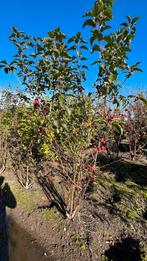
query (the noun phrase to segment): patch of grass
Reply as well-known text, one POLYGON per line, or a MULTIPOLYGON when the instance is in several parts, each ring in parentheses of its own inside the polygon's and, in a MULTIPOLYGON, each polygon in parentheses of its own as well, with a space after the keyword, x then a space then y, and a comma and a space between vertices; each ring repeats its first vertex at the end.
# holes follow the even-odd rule
POLYGON ((126 182, 122 183, 117 182, 113 180, 113 179, 109 177, 109 173, 104 173, 103 175, 98 177, 97 179, 97 183, 106 189, 114 190, 119 192, 119 193, 127 196, 128 195, 132 196, 136 194, 137 194, 145 198, 146 200, 147 196, 147 188, 145 187, 143 187, 135 183, 128 179, 126 182))
POLYGON ((109 189, 111 188, 113 184, 113 180, 109 177, 108 178, 108 174, 106 173, 101 176, 97 177, 97 183, 106 189, 110 188, 109 189))
POLYGON ((30 213, 31 212, 38 207, 38 203, 40 199, 41 195, 41 191, 38 189, 39 190, 31 189, 27 190, 23 189, 16 179, 15 180, 15 175, 14 177, 9 175, 9 173, 6 173, 5 176, 5 182, 7 182, 8 183, 13 194, 16 200, 18 205, 19 205, 28 212, 30 213))
POLYGON ((113 194, 114 191, 120 196, 121 200, 117 203, 113 204, 119 212, 126 216, 129 219, 133 220, 138 219, 143 216, 143 212, 145 211, 145 200, 147 197, 147 188, 135 183, 130 179, 122 183, 119 182, 114 180, 110 175, 109 177, 109 173, 104 173, 103 175, 98 177, 97 180, 97 191, 99 190, 99 186, 101 186, 107 190, 108 190, 113 194))
POLYGON ((129 181, 128 183, 127 181, 127 187, 129 187, 132 191, 133 192, 139 194, 139 195, 145 197, 143 198, 147 199, 147 188, 141 186, 133 182, 129 181))
POLYGON ((67 227, 66 227, 65 223, 62 222, 62 224, 61 222, 59 228, 60 226, 60 230, 63 234, 64 233, 67 231, 67 227))
POLYGON ((140 241, 140 245, 139 243, 141 254, 141 261, 147 261, 147 245, 144 241, 140 241))
POLYGON ((87 251, 88 249, 88 245, 83 241, 84 240, 79 237, 78 236, 76 233, 76 231, 75 231, 71 234, 71 238, 72 240, 78 248, 82 251, 87 251))
POLYGON ((98 184, 105 188, 106 189, 114 190, 114 189, 123 194, 131 194, 135 191, 126 184, 128 183, 121 183, 117 182, 110 177, 109 178, 109 173, 104 173, 103 175, 98 177, 97 180, 98 184))
POLYGON ((21 204, 23 208, 24 208, 28 211, 30 212, 36 208, 37 208, 40 196, 40 195, 39 191, 31 191, 33 190, 28 191, 24 191, 20 189, 18 189, 15 191, 15 195, 17 202, 21 204))
POLYGON ((110 261, 107 259, 109 258, 104 255, 104 254, 102 255, 101 256, 101 261, 110 261))
POLYGON ((54 213, 54 209, 45 209, 47 210, 43 210, 41 214, 41 218, 43 221, 47 221, 56 220, 57 218, 57 216, 55 212, 54 213))
POLYGON ((125 210, 127 218, 131 219, 132 220, 136 220, 139 216, 136 210, 134 209, 128 208, 125 210))

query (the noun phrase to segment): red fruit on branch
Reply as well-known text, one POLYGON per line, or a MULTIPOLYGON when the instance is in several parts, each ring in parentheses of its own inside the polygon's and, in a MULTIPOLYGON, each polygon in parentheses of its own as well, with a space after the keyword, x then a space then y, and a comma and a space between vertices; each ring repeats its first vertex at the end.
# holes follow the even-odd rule
POLYGON ((97 153, 100 152, 104 151, 106 149, 105 146, 99 146, 97 149, 97 153))
POLYGON ((88 172, 89 171, 93 171, 94 169, 94 167, 90 165, 88 166, 87 167, 88 172))
POLYGON ((54 179, 54 177, 49 175, 47 177, 49 182, 52 182, 54 179))
POLYGON ((106 145, 106 142, 104 138, 103 137, 100 141, 101 146, 102 145, 106 145))
POLYGON ((115 118, 117 117, 113 115, 114 116, 109 116, 108 119, 108 121, 111 121, 115 118))
POLYGON ((45 114, 41 111, 40 114, 42 116, 45 114))
POLYGON ((35 105, 39 106, 40 104, 39 100, 37 98, 33 101, 33 105, 35 105))

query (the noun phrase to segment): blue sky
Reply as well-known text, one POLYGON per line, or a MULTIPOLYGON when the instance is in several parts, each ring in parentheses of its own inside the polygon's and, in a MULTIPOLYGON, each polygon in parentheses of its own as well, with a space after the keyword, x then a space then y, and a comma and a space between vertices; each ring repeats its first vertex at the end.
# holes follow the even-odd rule
MULTIPOLYGON (((30 35, 45 36, 46 32, 60 25, 62 31, 69 37, 82 30, 82 25, 83 21, 82 16, 84 12, 89 10, 94 2, 93 0, 76 0, 72 1, 66 0, 44 0, 40 1, 30 0, 21 1, 17 0, 9 0, 5 1, 1 1, 0 18, 0 59, 11 59, 14 50, 12 44, 8 41, 8 37, 11 32, 12 26, 15 26, 30 35)), ((130 56, 130 64, 138 61, 142 61, 141 68, 143 69, 143 73, 137 73, 129 80, 124 88, 124 93, 127 93, 131 90, 135 91, 140 90, 147 90, 147 20, 146 16, 147 4, 147 0, 115 0, 115 3, 113 7, 113 28, 117 29, 120 23, 124 21, 126 15, 130 15, 131 17, 140 16, 140 18, 137 24, 137 33, 132 45, 133 52, 130 56)), ((0 72, 0 88, 8 86, 10 84, 15 85, 16 81, 12 75, 6 75, 2 72, 0 72)), ((95 78, 95 72, 92 68, 88 73, 88 77, 86 85, 87 90, 91 89, 92 82, 95 78)), ((83 30, 83 34, 84 38, 87 38, 87 30, 83 30)))

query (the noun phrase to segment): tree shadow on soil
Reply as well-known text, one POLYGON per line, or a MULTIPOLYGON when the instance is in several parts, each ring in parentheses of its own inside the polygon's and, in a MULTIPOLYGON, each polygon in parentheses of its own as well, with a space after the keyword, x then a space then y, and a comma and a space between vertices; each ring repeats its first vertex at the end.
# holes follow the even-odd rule
POLYGON ((143 217, 146 221, 147 219, 147 208, 146 208, 143 214, 143 217))
MULTIPOLYGON (((49 205, 47 207, 49 208, 56 207, 59 212, 65 217, 66 217, 66 207, 67 207, 63 199, 60 194, 59 194, 52 181, 48 181, 45 177, 41 176, 39 177, 38 178, 38 182, 45 194, 49 201, 49 205)), ((40 207, 43 208, 45 207, 40 207)))
POLYGON ((127 181, 128 178, 137 184, 143 186, 147 186, 147 165, 139 163, 137 163, 129 161, 122 159, 118 159, 115 163, 115 159, 114 161, 109 159, 103 155, 102 155, 98 157, 97 162, 100 166, 100 168, 103 172, 104 170, 109 171, 115 175, 115 180, 118 182, 123 182, 127 181))
POLYGON ((127 237, 120 242, 115 243, 112 247, 111 245, 110 247, 104 254, 108 261, 112 261, 110 260, 117 261, 137 261, 142 260, 142 254, 143 254, 140 248, 139 241, 140 240, 136 240, 131 237, 127 237))
POLYGON ((9 183, 5 183, 4 185, 4 177, 2 176, 0 176, 0 261, 8 261, 9 257, 8 248, 8 242, 6 226, 6 207, 13 208, 15 208, 17 204, 16 200, 8 184, 9 183))
POLYGON ((91 207, 91 214, 95 217, 99 218, 101 222, 106 222, 110 223, 111 221, 110 214, 111 216, 112 214, 112 219, 115 216, 119 217, 124 223, 128 224, 128 220, 122 213, 114 204, 115 203, 120 201, 120 199, 116 201, 113 199, 113 195, 112 198, 110 198, 104 202, 102 203, 100 203, 95 199, 91 197, 89 201, 89 203, 91 207), (107 210, 110 215, 106 215, 105 209, 106 210, 107 210), (114 201, 111 201, 112 200, 114 201))

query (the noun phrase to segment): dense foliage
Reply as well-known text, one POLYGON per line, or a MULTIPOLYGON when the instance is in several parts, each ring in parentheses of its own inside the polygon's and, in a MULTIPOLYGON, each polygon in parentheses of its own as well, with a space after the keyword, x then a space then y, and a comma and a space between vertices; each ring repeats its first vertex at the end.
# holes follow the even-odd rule
POLYGON ((1 95, 2 106, 0 112, 1 119, 0 126, 2 161, 11 160, 19 181, 24 187, 29 188, 33 182, 34 172, 38 176, 37 164, 44 166, 46 161, 49 165, 45 174, 49 183, 54 181, 57 175, 60 179, 60 184, 64 186, 63 196, 66 206, 66 216, 70 218, 74 217, 79 205, 87 190, 90 183, 94 182, 99 174, 99 167, 97 163, 98 154, 102 154, 113 160, 119 157, 120 142, 125 139, 129 145, 129 151, 131 159, 135 159, 144 153, 147 140, 146 103, 145 95, 140 94, 136 97, 125 97, 118 94, 121 87, 120 76, 124 73, 124 82, 136 71, 142 71, 138 68, 139 62, 129 66, 127 53, 131 51, 131 42, 135 35, 137 17, 132 19, 127 15, 127 22, 121 24, 121 28, 113 33, 109 24, 112 19, 112 0, 100 0, 95 2, 92 10, 84 15, 85 20, 83 27, 87 26, 91 27, 90 44, 84 40, 80 32, 69 39, 57 28, 48 33, 44 38, 28 36, 14 27, 10 36, 10 40, 16 47, 17 51, 11 62, 1 61, 0 66, 6 73, 13 72, 25 88, 24 92, 13 92, 6 90, 1 95), (84 81, 86 80, 87 60, 91 52, 96 59, 91 66, 97 63, 98 69, 94 85, 95 93, 84 93, 84 81), (89 53, 89 45, 92 50, 89 53))

